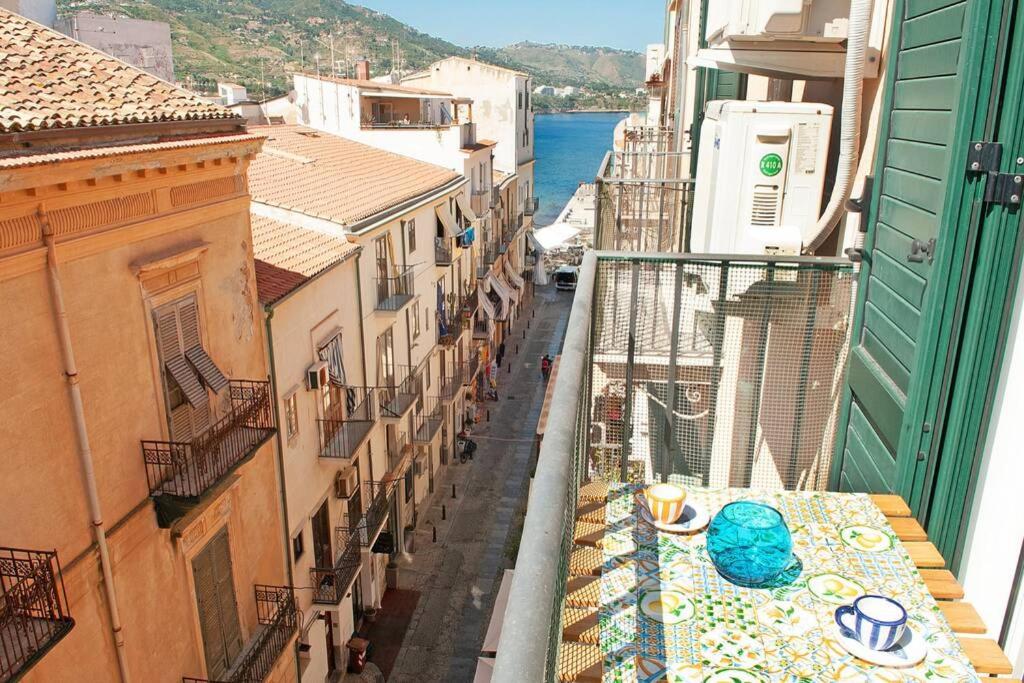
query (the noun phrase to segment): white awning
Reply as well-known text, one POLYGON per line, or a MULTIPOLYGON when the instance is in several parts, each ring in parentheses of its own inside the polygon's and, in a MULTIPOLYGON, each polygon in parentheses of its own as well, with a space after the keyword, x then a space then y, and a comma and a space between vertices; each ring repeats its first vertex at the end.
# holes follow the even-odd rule
POLYGON ((456 201, 463 214, 464 214, 471 223, 479 220, 479 218, 465 199, 463 194, 456 194, 456 201))
POLYGON ((512 265, 509 261, 505 261, 504 266, 506 275, 510 283, 520 291, 524 290, 525 286, 525 280, 517 273, 512 265))
POLYGON ((514 303, 518 304, 519 300, 519 290, 514 288, 505 280, 503 275, 500 272, 495 279, 508 294, 508 298, 514 303))
POLYGON ((495 661, 493 658, 483 657, 478 657, 478 662, 474 676, 473 683, 488 683, 492 680, 495 661))
POLYGON ((482 286, 483 285, 478 285, 478 299, 488 319, 492 320, 496 319, 497 315, 493 304, 482 286))
POLYGON ((462 233, 455 220, 448 208, 444 203, 435 207, 435 211, 438 218, 441 222, 444 228, 447 237, 452 238, 456 237, 462 233))
POLYGON ((566 242, 574 238, 581 232, 580 229, 565 223, 557 223, 550 226, 534 231, 533 236, 534 240, 539 243, 544 251, 561 246, 566 242))
POLYGON ((511 295, 509 291, 509 287, 503 283, 490 272, 487 277, 487 282, 489 282, 492 289, 496 292, 503 303, 504 312, 510 311, 510 301, 511 295))
POLYGON ((497 654, 499 642, 513 576, 515 570, 505 569, 500 586, 494 602, 490 620, 481 651, 486 654, 497 654))

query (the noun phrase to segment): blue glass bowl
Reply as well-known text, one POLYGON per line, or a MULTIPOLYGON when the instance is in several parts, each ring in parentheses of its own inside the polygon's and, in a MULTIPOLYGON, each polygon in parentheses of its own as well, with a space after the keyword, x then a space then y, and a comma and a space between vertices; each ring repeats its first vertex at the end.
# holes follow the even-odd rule
POLYGON ((728 581, 741 586, 758 588, 770 585, 782 576, 794 562, 791 534, 781 514, 775 508, 762 503, 746 501, 727 503, 711 521, 707 534, 707 551, 716 569, 728 581))

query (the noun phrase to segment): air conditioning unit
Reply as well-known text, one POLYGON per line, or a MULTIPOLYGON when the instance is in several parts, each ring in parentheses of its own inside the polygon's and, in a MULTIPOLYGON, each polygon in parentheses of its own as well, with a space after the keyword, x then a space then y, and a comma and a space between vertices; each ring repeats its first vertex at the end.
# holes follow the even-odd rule
POLYGON ((706 37, 710 42, 720 40, 756 41, 787 40, 837 43, 846 39, 851 2, 847 0, 716 0, 708 4, 706 37))
POLYGON ((327 386, 330 380, 330 372, 328 363, 325 361, 319 361, 311 365, 307 370, 307 386, 309 390, 317 390, 327 386))
POLYGON ((334 484, 336 499, 350 498, 356 492, 359 483, 358 478, 358 470, 354 467, 350 467, 345 470, 339 470, 336 474, 334 484))
POLYGON ((690 249, 694 253, 723 254, 798 254, 816 224, 820 214, 833 111, 830 105, 812 103, 714 101, 708 104, 700 136, 690 249))

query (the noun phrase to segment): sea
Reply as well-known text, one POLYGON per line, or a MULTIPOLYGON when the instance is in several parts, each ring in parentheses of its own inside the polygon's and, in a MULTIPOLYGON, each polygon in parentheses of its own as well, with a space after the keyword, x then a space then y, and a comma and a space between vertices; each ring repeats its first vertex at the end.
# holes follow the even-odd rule
POLYGON ((536 114, 535 119, 535 194, 541 203, 533 221, 538 228, 554 223, 580 183, 593 182, 605 154, 611 147, 614 128, 627 114, 623 112, 610 113, 568 113, 536 114))

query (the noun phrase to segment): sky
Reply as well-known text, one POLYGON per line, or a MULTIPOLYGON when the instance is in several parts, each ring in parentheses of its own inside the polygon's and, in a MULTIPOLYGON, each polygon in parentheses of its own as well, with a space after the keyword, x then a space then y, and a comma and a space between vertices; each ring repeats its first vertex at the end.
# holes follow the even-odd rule
POLYGON ((647 44, 663 41, 664 0, 441 0, 351 0, 352 4, 362 5, 387 14, 423 32, 466 47, 477 45, 500 47, 521 41, 581 45, 604 46, 643 52, 647 44))

